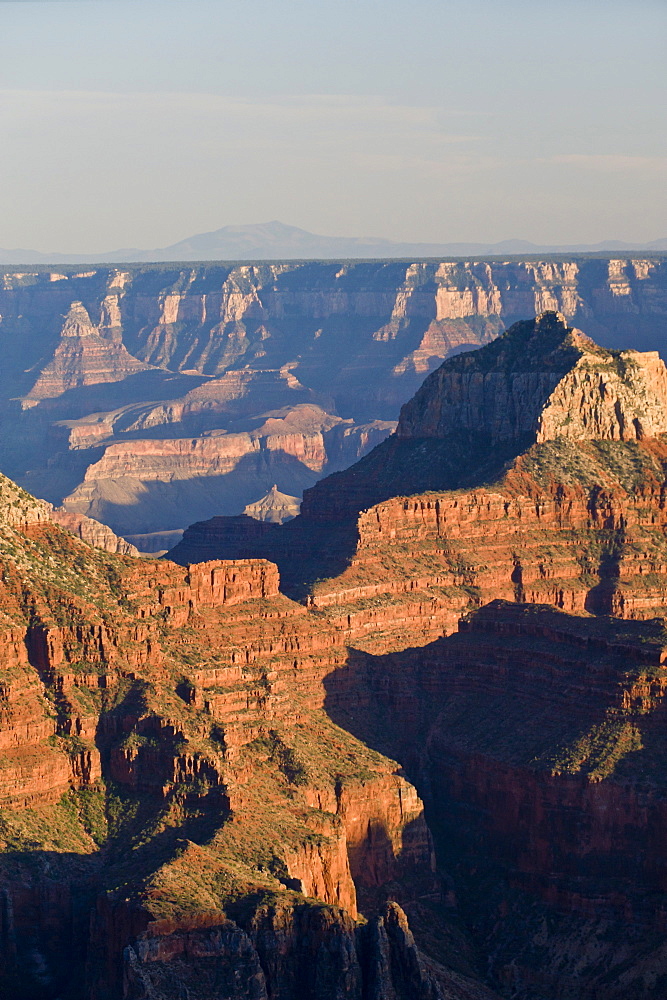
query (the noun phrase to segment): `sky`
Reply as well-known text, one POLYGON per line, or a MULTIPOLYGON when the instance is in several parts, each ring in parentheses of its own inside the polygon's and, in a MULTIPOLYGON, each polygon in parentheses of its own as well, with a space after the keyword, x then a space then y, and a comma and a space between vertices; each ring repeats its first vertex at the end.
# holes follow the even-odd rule
POLYGON ((667 3, 663 0, 399 0, 28 0, 0 0, 0 247, 86 253, 132 247, 151 249, 227 225, 279 221, 325 235, 378 237, 411 242, 490 242, 516 238, 551 244, 618 240, 643 242, 667 237, 667 3))

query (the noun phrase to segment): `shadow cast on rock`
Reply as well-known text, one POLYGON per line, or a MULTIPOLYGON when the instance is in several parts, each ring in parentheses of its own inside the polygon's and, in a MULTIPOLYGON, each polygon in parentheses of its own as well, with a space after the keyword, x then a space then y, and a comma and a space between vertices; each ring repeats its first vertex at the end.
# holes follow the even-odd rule
POLYGON ((142 479, 141 457, 137 457, 137 468, 111 481, 111 489, 107 491, 107 480, 101 478, 99 488, 92 487, 97 496, 86 504, 85 513, 108 525, 119 535, 182 529, 192 523, 221 515, 232 516, 239 514, 245 506, 259 499, 275 484, 284 492, 297 496, 316 481, 318 473, 294 456, 282 450, 261 449, 241 457, 227 473, 209 475, 195 474, 188 478, 157 480, 142 479))
POLYGON ((3 857, 4 873, 0 893, 0 995, 15 1000, 75 1000, 83 995, 91 909, 100 887, 100 860, 98 854, 88 855, 39 850, 7 852, 3 857))

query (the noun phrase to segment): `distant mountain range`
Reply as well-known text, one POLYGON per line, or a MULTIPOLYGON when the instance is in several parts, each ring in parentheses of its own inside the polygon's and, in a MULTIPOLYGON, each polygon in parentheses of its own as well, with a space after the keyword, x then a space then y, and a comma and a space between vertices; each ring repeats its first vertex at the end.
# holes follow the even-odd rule
POLYGON ((619 241, 606 241, 594 244, 540 245, 523 240, 506 240, 495 243, 402 243, 382 239, 335 237, 319 235, 275 221, 263 224, 227 226, 211 232, 195 235, 165 248, 142 250, 134 248, 94 254, 43 253, 25 249, 0 249, 0 264, 16 265, 228 260, 263 260, 413 258, 450 256, 461 257, 554 253, 629 252, 667 252, 667 238, 642 244, 619 241))

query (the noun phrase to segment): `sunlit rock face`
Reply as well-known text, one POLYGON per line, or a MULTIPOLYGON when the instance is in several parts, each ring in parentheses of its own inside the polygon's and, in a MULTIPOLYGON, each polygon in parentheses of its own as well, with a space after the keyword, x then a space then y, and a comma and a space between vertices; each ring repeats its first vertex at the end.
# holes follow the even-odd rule
POLYGON ((396 605, 396 621, 403 621, 402 602, 416 603, 449 631, 471 601, 481 603, 500 598, 551 604, 574 612, 593 611, 638 618, 648 617, 665 604, 664 489, 667 448, 667 374, 657 354, 603 349, 568 325, 562 315, 548 312, 532 321, 522 321, 486 347, 445 361, 402 409, 397 432, 348 470, 329 476, 304 493, 300 516, 280 527, 253 522, 250 518, 216 518, 191 525, 170 557, 180 562, 209 558, 264 556, 278 562, 286 591, 318 608, 355 606, 350 619, 355 621, 360 601, 374 602, 363 610, 369 622, 384 620, 383 601, 396 605))
POLYGON ((449 981, 457 987, 447 995, 491 997, 470 966, 465 976, 425 961, 395 894, 407 905, 440 895, 432 841, 421 798, 394 762, 335 725, 324 710, 327 676, 345 662, 354 630, 342 630, 280 594, 277 566, 265 560, 210 561, 188 567, 134 558, 90 546, 54 522, 47 507, 3 477, 0 481, 0 753, 0 874, 4 902, 0 915, 0 988, 9 996, 71 996, 75 1000, 151 996, 167 1000, 186 993, 204 1000, 214 990, 230 998, 300 996, 307 981, 318 998, 365 1000, 373 983, 401 1000, 432 1000, 449 981))
POLYGON ((493 443, 532 437, 537 444, 556 439, 637 441, 645 437, 655 437, 667 431, 667 368, 657 352, 613 351, 602 349, 578 330, 569 327, 564 315, 546 311, 535 320, 514 326, 511 337, 501 337, 483 353, 471 352, 447 362, 428 378, 412 400, 403 407, 397 430, 398 439, 439 438, 466 431, 486 436, 493 443))

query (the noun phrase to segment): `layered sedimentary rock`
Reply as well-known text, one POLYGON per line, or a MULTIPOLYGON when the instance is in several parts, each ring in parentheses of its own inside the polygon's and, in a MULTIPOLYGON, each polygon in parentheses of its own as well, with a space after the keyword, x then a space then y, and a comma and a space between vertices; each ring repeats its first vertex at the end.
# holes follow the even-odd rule
POLYGON ((247 265, 205 265, 47 270, 4 272, 0 284, 0 342, 4 364, 0 379, 0 419, 5 429, 0 448, 0 467, 32 492, 59 506, 72 495, 71 508, 133 535, 172 532, 201 517, 237 514, 276 482, 282 491, 297 496, 314 481, 311 468, 291 452, 274 451, 270 468, 252 466, 252 487, 243 461, 216 484, 204 481, 195 462, 187 491, 183 458, 165 443, 161 453, 162 479, 143 479, 142 457, 161 442, 197 440, 208 431, 251 434, 271 411, 311 404, 348 422, 328 438, 326 462, 316 475, 344 468, 388 434, 401 406, 442 359, 486 343, 517 319, 554 308, 607 346, 655 350, 664 340, 667 311, 663 259, 581 259, 564 260, 421 262, 324 262, 247 265), (119 447, 129 482, 119 482, 117 494, 105 473, 116 469, 119 447))
POLYGON ((351 469, 328 478, 306 493, 300 517, 282 526, 259 526, 223 518, 190 527, 174 557, 265 555, 284 569, 288 590, 334 626, 350 628, 352 652, 326 680, 328 711, 334 720, 370 745, 399 759, 430 804, 442 854, 479 946, 488 957, 490 983, 504 995, 525 998, 658 998, 665 991, 663 826, 665 821, 662 724, 666 633, 662 618, 667 612, 667 555, 665 501, 667 462, 665 367, 656 354, 600 349, 554 313, 518 325, 485 349, 446 361, 403 409, 396 434, 351 469))
POLYGON ((1 608, 5 631, 1 727, 6 748, 0 775, 3 901, 0 917, 1 985, 18 996, 108 1000, 210 995, 334 999, 519 997, 523 1000, 662 998, 667 972, 662 936, 665 909, 663 696, 667 638, 661 616, 667 608, 665 373, 657 357, 600 349, 552 312, 515 328, 473 355, 450 358, 402 413, 398 433, 348 471, 326 479, 307 494, 301 515, 281 525, 242 516, 193 525, 174 554, 184 563, 141 561, 89 548, 50 522, 43 506, 5 482, 1 608))
POLYGON ((360 425, 332 416, 315 405, 301 404, 263 415, 260 425, 244 432, 207 431, 196 437, 135 439, 109 444, 98 461, 88 467, 82 483, 63 500, 66 510, 89 515, 110 525, 119 534, 149 533, 155 525, 155 509, 159 508, 163 527, 172 530, 185 527, 184 519, 202 516, 221 507, 238 511, 267 489, 267 481, 279 477, 300 491, 314 482, 323 471, 353 461, 386 436, 394 425, 383 421, 360 425))
POLYGON ((52 511, 51 516, 52 520, 78 537, 89 544, 107 551, 124 555, 135 556, 139 554, 138 549, 124 538, 118 536, 105 524, 80 514, 60 508, 52 511))
POLYGON ((426 647, 380 656, 358 656, 328 680, 330 714, 344 727, 399 756, 428 788, 444 851, 489 959, 492 982, 507 995, 525 997, 631 998, 663 996, 667 973, 664 951, 665 859, 663 831, 667 813, 667 792, 663 778, 667 637, 664 619, 642 622, 572 616, 545 607, 495 601, 461 621, 459 631, 426 647))
POLYGON ((667 429, 667 371, 657 352, 609 351, 600 348, 578 331, 569 329, 564 315, 546 312, 532 322, 514 327, 512 338, 500 338, 483 354, 466 354, 449 362, 427 378, 413 399, 402 408, 396 437, 403 440, 444 437, 469 431, 486 436, 492 444, 530 439, 540 444, 555 439, 632 441, 663 434, 667 429))
POLYGON ((5 527, 20 527, 49 520, 51 516, 51 509, 49 504, 35 498, 19 487, 5 476, 0 473, 0 526, 5 527))
POLYGON ((311 998, 348 997, 358 1000, 429 1000, 459 997, 463 1000, 492 1000, 493 994, 480 985, 471 984, 457 974, 425 961, 416 946, 405 915, 398 903, 388 903, 384 912, 363 929, 327 911, 292 907, 259 911, 245 927, 229 920, 214 919, 177 930, 155 924, 126 950, 125 995, 129 1000, 140 1000, 148 995, 176 999, 185 987, 192 1000, 208 1000, 213 994, 265 1000, 275 996, 295 996, 311 998), (280 941, 281 949, 275 949, 274 941, 280 941))
POLYGON ((361 464, 322 482, 305 496, 302 511, 318 517, 356 512, 388 497, 434 489, 454 489, 500 477, 505 466, 533 445, 568 442, 638 441, 659 438, 666 431, 667 371, 657 352, 613 351, 602 349, 570 326, 560 313, 546 312, 533 321, 515 324, 510 332, 482 350, 452 358, 431 374, 401 412, 396 433, 361 464))
POLYGON ((83 303, 75 300, 71 305, 63 323, 60 342, 55 349, 53 357, 41 370, 36 381, 24 398, 24 406, 29 407, 38 404, 40 400, 59 396, 70 390, 96 384, 121 381, 131 375, 146 369, 146 365, 130 355, 121 341, 102 336, 104 331, 94 327, 83 303))
POLYGON ((665 605, 664 483, 666 454, 667 375, 663 362, 653 353, 606 351, 567 326, 563 317, 549 312, 533 322, 521 323, 484 349, 446 361, 402 410, 396 433, 350 470, 328 477, 306 493, 299 517, 276 531, 219 519, 189 528, 173 555, 176 560, 266 554, 280 563, 286 587, 315 606, 356 614, 359 601, 384 602, 420 601, 433 612, 433 628, 452 629, 463 609, 498 598, 548 602, 571 611, 589 610, 644 618, 665 605))
POLYGON ((224 989, 227 997, 263 996, 380 997, 378 982, 401 997, 487 996, 470 962, 462 975, 448 966, 446 950, 432 959, 420 954, 399 906, 385 903, 398 895, 405 906, 428 906, 441 895, 421 800, 395 764, 334 725, 323 711, 326 675, 346 660, 351 631, 321 621, 280 594, 277 567, 263 560, 211 562, 188 566, 132 559, 89 547, 49 519, 49 510, 4 479, 1 548, 2 671, 0 678, 0 878, 4 897, 0 915, 0 983, 14 997, 46 998, 61 994, 77 998, 162 997, 224 989), (356 924, 361 907, 374 921, 371 930, 356 924))

